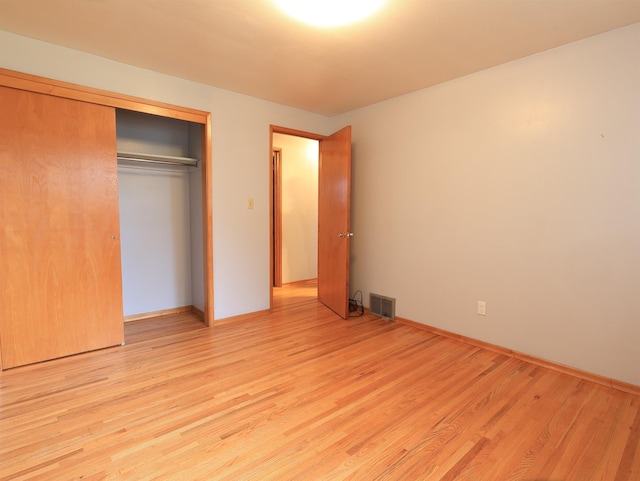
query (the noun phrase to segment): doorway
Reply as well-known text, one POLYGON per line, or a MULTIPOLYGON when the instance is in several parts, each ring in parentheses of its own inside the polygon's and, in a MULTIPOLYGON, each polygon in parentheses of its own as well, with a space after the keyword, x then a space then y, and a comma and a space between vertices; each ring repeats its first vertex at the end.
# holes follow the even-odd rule
POLYGON ((352 234, 350 230, 351 143, 351 127, 348 126, 328 136, 315 134, 271 125, 270 129, 269 174, 270 204, 270 227, 271 231, 270 244, 270 310, 273 305, 273 292, 276 269, 274 265, 279 255, 273 251, 279 243, 278 235, 277 190, 281 184, 275 184, 280 174, 274 170, 274 134, 284 134, 318 141, 318 175, 317 232, 313 237, 317 239, 317 273, 318 299, 345 320, 348 316, 349 282, 349 254, 352 234))
POLYGON ((274 132, 272 157, 273 165, 273 266, 273 287, 280 287, 285 284, 317 279, 318 239, 317 235, 318 219, 318 177, 319 141, 302 137, 274 132))

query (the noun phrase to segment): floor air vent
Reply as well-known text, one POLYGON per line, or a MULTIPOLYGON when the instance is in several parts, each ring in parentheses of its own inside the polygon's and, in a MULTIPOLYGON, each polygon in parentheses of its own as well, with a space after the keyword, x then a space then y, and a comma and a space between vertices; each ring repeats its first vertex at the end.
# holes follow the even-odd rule
POLYGON ((395 320, 395 298, 386 297, 372 293, 370 293, 369 306, 370 312, 375 315, 393 321, 395 320))

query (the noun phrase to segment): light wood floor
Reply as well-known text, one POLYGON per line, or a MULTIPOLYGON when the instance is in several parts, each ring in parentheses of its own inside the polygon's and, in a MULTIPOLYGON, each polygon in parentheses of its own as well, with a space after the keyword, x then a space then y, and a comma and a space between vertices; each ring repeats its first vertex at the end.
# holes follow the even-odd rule
POLYGON ((128 324, 125 346, 10 370, 0 374, 0 480, 140 479, 201 480, 419 480, 640 481, 640 398, 429 333, 368 316, 342 320, 317 303, 313 286, 295 286, 276 292, 274 314, 252 316, 209 329, 187 314, 128 324))

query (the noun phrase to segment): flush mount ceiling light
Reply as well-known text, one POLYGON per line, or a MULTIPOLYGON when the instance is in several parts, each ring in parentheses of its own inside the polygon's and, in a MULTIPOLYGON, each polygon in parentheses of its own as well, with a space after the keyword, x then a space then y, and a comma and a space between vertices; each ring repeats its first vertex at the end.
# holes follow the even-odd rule
POLYGON ((358 22, 368 17, 380 9, 387 0, 273 0, 276 5, 286 14, 291 17, 302 22, 318 27, 336 27, 358 22))

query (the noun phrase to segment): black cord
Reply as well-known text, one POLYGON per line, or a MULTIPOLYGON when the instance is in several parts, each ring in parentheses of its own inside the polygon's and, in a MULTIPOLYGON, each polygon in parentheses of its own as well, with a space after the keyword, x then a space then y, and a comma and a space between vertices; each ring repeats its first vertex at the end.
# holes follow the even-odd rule
POLYGON ((349 298, 349 317, 358 317, 364 315, 363 295, 361 291, 359 290, 354 293, 353 298, 349 298), (355 298, 359 295, 359 299, 355 298))

